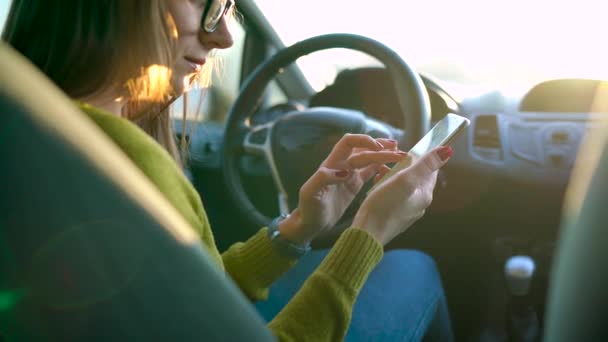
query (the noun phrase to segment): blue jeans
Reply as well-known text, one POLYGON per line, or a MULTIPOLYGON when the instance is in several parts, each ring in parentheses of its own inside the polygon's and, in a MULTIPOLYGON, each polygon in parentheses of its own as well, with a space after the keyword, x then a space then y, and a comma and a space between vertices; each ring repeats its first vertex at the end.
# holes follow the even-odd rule
MULTIPOLYGON (((412 250, 394 250, 386 253, 377 267, 372 271, 355 304, 351 323, 344 341, 453 341, 450 321, 445 298, 439 275, 434 262, 428 255, 412 250)), ((300 260, 297 265, 271 286, 268 300, 256 303, 257 309, 267 321, 271 320, 284 306, 298 290, 306 279, 316 268, 329 251, 325 250, 310 252, 300 260)))

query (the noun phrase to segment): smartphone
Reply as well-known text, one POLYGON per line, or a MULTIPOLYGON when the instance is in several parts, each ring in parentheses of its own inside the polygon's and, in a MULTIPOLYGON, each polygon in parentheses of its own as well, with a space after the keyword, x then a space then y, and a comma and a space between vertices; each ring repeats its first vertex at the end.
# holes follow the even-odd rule
POLYGON ((448 113, 446 117, 439 121, 409 152, 411 158, 407 158, 393 166, 390 171, 375 184, 369 191, 371 191, 387 179, 397 172, 409 166, 412 162, 426 154, 437 147, 447 145, 457 136, 465 130, 469 126, 470 122, 467 118, 454 114, 448 113))

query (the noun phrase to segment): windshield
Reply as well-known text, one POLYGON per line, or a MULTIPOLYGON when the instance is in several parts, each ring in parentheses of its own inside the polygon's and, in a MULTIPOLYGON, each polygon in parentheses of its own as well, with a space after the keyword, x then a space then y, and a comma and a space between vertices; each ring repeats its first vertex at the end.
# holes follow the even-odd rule
MULTIPOLYGON (((383 0, 256 0, 257 4, 286 45, 317 35, 338 32, 356 33, 376 39, 395 50, 409 63, 419 71, 445 81, 462 84, 492 86, 501 88, 528 87, 545 79, 575 77, 608 79, 608 51, 606 41, 608 14, 605 10, 604 1, 594 0, 509 0, 383 0)), ((362 56, 346 56, 344 51, 333 50, 321 56, 312 56, 298 62, 315 88, 319 88, 332 81, 336 71, 347 67, 369 65, 375 62, 362 56)))

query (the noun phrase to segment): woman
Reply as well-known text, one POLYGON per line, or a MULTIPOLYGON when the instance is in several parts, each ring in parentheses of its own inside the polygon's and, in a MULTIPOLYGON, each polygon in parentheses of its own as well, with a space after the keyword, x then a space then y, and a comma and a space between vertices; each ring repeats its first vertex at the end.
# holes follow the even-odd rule
MULTIPOLYGON (((388 171, 386 164, 403 160, 408 155, 398 150, 396 142, 362 135, 347 135, 338 142, 328 157, 300 190, 299 206, 285 219, 261 230, 246 242, 237 244, 221 255, 217 249, 199 196, 179 168, 180 157, 174 142, 166 107, 171 100, 182 94, 209 65, 207 58, 214 49, 224 49, 232 46, 232 38, 228 29, 227 14, 231 12, 232 0, 108 0, 102 1, 14 0, 2 37, 33 62, 70 96, 79 102, 82 109, 133 161, 198 232, 212 259, 227 272, 247 296, 255 300, 267 299, 270 285, 293 266, 315 236, 334 226, 365 182, 374 177, 378 179, 388 171)), ((418 220, 430 203, 438 169, 451 157, 452 150, 446 147, 434 151, 390 179, 368 195, 355 216, 352 227, 345 231, 321 263, 318 253, 311 253, 304 257, 302 265, 321 264, 309 275, 304 271, 307 279, 286 305, 278 304, 273 308, 259 308, 268 317, 281 310, 269 323, 269 329, 282 340, 334 341, 343 339, 348 332, 348 339, 409 338, 419 339, 432 333, 443 338, 450 338, 439 280, 428 258, 402 253, 389 253, 383 258, 383 246, 418 220), (370 273, 380 263, 358 301, 352 325, 351 316, 356 299, 370 273), (417 262, 416 274, 404 278, 401 272, 417 262), (363 321, 365 313, 376 316, 363 321)))

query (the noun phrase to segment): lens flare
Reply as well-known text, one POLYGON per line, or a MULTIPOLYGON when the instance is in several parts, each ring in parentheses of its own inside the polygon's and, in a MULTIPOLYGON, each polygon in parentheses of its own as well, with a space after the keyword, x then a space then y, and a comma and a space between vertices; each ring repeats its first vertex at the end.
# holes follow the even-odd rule
POLYGON ((154 64, 142 70, 141 76, 127 81, 126 87, 133 100, 139 101, 156 102, 162 101, 171 92, 171 71, 168 67, 154 64))

